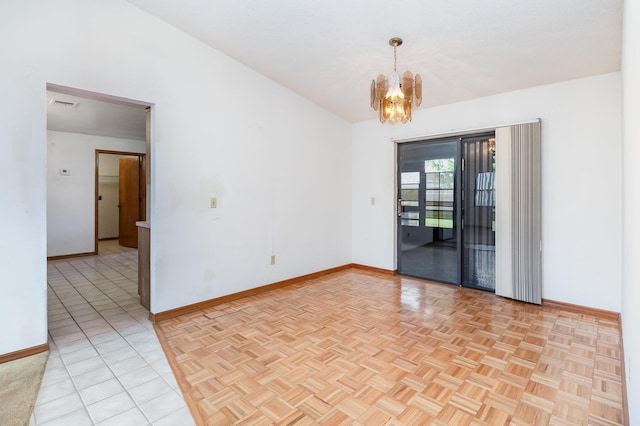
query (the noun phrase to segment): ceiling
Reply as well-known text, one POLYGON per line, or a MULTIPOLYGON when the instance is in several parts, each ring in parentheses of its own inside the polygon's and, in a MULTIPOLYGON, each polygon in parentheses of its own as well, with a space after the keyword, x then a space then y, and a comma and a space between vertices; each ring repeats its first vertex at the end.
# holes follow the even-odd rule
POLYGON ((145 106, 129 104, 122 102, 110 102, 72 95, 65 93, 47 90, 47 130, 103 136, 126 139, 145 140, 146 134, 146 119, 145 106))
MULTIPOLYGON (((398 72, 409 70, 423 78, 423 98, 422 109, 520 89, 621 70, 622 0, 329 0, 317 1, 285 0, 127 0, 141 9, 176 27, 348 121, 353 122, 377 118, 377 113, 370 108, 370 82, 381 73, 386 74, 393 70, 393 49, 387 42, 395 35, 404 39, 404 44, 398 48, 398 72)), ((144 108, 48 92, 48 129, 144 140, 144 108), (51 105, 51 97, 76 100, 80 104, 75 108, 51 105)))
POLYGON ((297 93, 351 122, 374 119, 378 116, 370 107, 370 82, 381 73, 386 74, 393 70, 393 48, 387 43, 394 35, 403 38, 405 43, 398 49, 398 72, 409 70, 422 76, 424 87, 421 109, 525 88, 620 70, 621 56, 622 0, 334 0, 312 1, 290 0, 128 0, 132 4, 178 28, 297 93))

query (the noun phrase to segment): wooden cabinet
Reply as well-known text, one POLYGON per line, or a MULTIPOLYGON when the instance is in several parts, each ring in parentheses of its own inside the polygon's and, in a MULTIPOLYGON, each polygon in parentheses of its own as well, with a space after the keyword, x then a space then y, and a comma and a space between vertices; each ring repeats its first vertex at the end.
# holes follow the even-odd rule
POLYGON ((148 222, 137 222, 138 230, 138 256, 139 260, 138 267, 138 292, 140 296, 140 304, 147 309, 150 309, 150 230, 148 222))

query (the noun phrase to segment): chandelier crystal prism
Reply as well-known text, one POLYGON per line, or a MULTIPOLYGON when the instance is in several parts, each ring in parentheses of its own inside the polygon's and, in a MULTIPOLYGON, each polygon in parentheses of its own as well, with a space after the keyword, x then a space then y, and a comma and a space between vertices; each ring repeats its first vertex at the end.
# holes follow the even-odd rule
POLYGON ((371 106, 374 110, 379 111, 379 118, 382 123, 388 122, 394 124, 398 122, 405 123, 412 120, 412 105, 420 106, 422 99, 422 80, 419 74, 414 75, 409 71, 405 71, 401 77, 397 70, 397 47, 403 44, 402 38, 394 37, 389 40, 389 44, 394 47, 394 65, 393 72, 387 76, 380 74, 377 79, 372 81, 371 86, 371 106))

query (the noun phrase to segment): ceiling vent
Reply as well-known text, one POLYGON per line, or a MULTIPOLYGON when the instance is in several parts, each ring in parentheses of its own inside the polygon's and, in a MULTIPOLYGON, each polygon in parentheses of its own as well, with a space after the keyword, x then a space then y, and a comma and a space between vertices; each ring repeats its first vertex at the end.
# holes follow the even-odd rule
POLYGON ((50 101, 51 105, 63 108, 68 109, 76 108, 79 104, 79 102, 65 101, 53 99, 50 101))

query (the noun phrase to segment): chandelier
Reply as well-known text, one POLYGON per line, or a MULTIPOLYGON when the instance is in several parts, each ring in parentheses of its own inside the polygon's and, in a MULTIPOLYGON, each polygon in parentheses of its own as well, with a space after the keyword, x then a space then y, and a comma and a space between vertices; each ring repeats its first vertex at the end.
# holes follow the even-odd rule
POLYGON ((401 78, 396 68, 397 55, 396 50, 403 42, 402 38, 394 37, 389 40, 389 44, 394 48, 394 71, 387 76, 380 74, 377 79, 372 81, 371 86, 371 106, 374 110, 379 111, 379 118, 382 123, 389 122, 392 124, 399 122, 405 123, 412 120, 412 103, 417 107, 422 103, 422 81, 420 75, 416 74, 415 79, 410 71, 405 71, 401 78))

